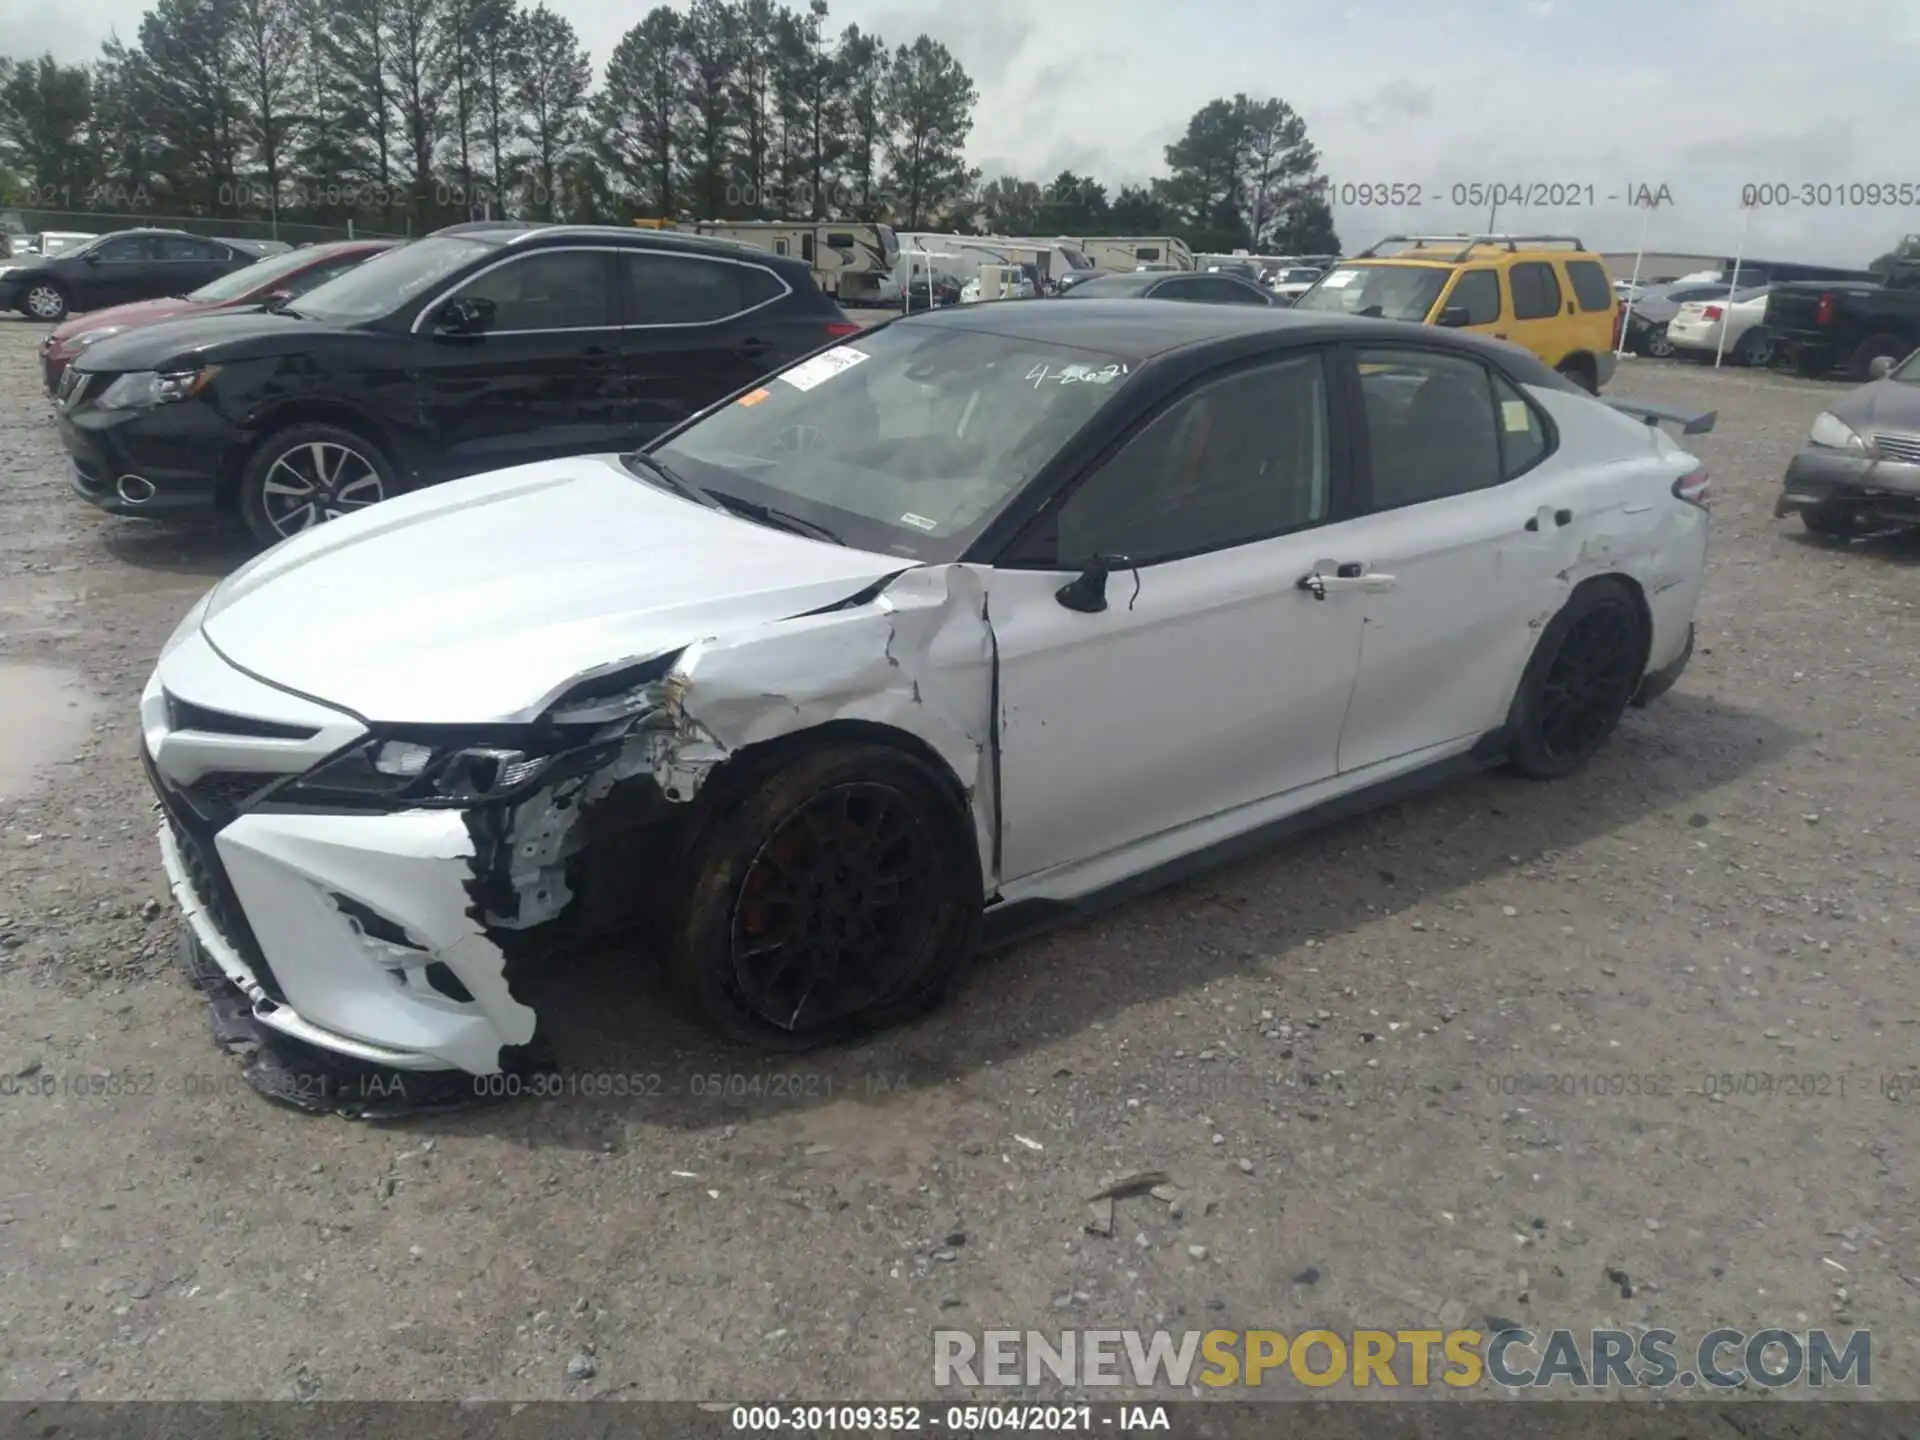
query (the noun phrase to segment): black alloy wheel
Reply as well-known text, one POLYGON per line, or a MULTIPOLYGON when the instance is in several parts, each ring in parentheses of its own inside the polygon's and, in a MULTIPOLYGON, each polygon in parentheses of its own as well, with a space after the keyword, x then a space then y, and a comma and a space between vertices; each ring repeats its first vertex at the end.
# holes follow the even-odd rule
POLYGON ((1587 761, 1614 731, 1641 683, 1646 647, 1644 623, 1634 596, 1618 581, 1600 580, 1580 589, 1552 622, 1530 662, 1510 718, 1513 768, 1532 778, 1550 778, 1569 773, 1587 761))

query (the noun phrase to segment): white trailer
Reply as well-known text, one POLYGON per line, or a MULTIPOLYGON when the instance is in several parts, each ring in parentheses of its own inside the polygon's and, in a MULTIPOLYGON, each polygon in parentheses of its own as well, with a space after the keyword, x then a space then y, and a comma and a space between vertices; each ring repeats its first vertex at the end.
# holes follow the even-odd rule
POLYGON ((891 227, 882 224, 842 221, 705 221, 682 225, 680 229, 752 245, 776 254, 800 258, 812 267, 820 288, 843 304, 878 304, 899 259, 900 245, 891 227))
POLYGON ((1182 239, 1172 236, 1099 236, 1078 238, 1077 245, 1095 267, 1106 272, 1129 273, 1147 267, 1193 270, 1194 262, 1192 252, 1182 239))

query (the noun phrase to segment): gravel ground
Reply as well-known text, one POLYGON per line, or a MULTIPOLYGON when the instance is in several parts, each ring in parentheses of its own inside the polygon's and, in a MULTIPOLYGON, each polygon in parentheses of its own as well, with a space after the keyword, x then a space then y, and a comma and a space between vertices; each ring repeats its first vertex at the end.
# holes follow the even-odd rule
POLYGON ((1343 825, 985 961, 955 1005, 913 1029, 852 1051, 773 1067, 725 1053, 658 1007, 651 978, 593 958, 556 971, 539 1002, 575 1070, 663 1077, 659 1097, 534 1100, 388 1127, 274 1108, 242 1085, 180 977, 138 756, 134 701, 159 643, 197 593, 242 556, 233 543, 101 517, 71 496, 31 353, 38 326, 0 322, 0 1094, 0 1398, 896 1398, 931 1394, 930 1328, 1492 1326, 1664 1325, 1693 1340, 1714 1326, 1871 1327, 1878 1394, 1920 1396, 1912 966, 1920 942, 1917 706, 1920 702, 1920 543, 1892 538, 1823 547, 1769 516, 1780 473, 1832 388, 1780 377, 1634 362, 1614 391, 1720 410, 1720 431, 1695 443, 1715 473, 1716 537, 1696 663, 1674 694, 1639 713, 1587 772, 1551 786, 1486 776, 1343 825), (1121 1200, 1111 1238, 1085 1233, 1086 1195, 1116 1174, 1167 1170, 1178 1197, 1121 1200))

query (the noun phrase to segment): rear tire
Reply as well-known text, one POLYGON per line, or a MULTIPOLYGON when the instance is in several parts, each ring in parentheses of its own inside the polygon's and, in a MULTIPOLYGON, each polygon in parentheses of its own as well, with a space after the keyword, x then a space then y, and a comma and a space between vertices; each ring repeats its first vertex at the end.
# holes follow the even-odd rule
POLYGON ((239 483, 239 509, 248 529, 267 546, 321 523, 358 510, 397 493, 393 468, 379 447, 353 431, 332 424, 304 422, 272 434, 253 453, 239 483))
POLYGON ((48 323, 57 323, 65 319, 69 312, 69 302, 67 294, 59 284, 51 281, 44 281, 31 284, 22 300, 25 313, 33 319, 48 323))
POLYGON ((1583 766, 1613 732, 1643 680, 1647 644, 1646 629, 1638 601, 1622 581, 1604 578, 1584 583, 1546 627, 1524 673, 1509 714, 1509 768, 1529 779, 1557 778, 1583 766))
POLYGON ((1849 377, 1860 384, 1871 380, 1871 367, 1875 359, 1886 356, 1898 361, 1911 352, 1913 346, 1899 336, 1888 333, 1880 333, 1868 337, 1855 350, 1849 360, 1849 377))
POLYGON ((1733 359, 1739 365, 1751 367, 1767 367, 1773 358, 1773 342, 1771 336, 1758 327, 1744 334, 1734 348, 1733 359))
POLYGON ((1651 358, 1670 359, 1675 355, 1675 348, 1666 334, 1664 325, 1650 330, 1643 342, 1643 353, 1651 358))
POLYGON ((672 928, 670 967, 677 990, 700 1015, 731 1040, 759 1049, 790 1052, 838 1042, 913 1017, 943 999, 978 940, 983 888, 969 820, 926 766, 891 746, 835 745, 775 760, 704 800, 712 807, 690 835, 677 890, 684 898, 672 928))
POLYGON ((1597 396, 1599 392, 1597 373, 1592 360, 1586 357, 1574 357, 1563 361, 1557 369, 1559 374, 1571 381, 1588 394, 1597 396))

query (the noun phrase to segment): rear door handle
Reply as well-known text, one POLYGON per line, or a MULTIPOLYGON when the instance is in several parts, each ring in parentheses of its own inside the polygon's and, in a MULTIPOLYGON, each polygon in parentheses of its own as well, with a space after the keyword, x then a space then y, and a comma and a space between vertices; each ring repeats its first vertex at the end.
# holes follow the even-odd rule
POLYGON ((1393 575, 1364 570, 1360 565, 1342 564, 1332 575, 1317 571, 1301 577, 1296 583, 1296 588, 1309 594, 1317 601, 1323 601, 1331 591, 1355 591, 1378 592, 1393 589, 1397 581, 1393 575))
POLYGON ((751 359, 757 359, 769 353, 773 347, 770 342, 756 338, 749 338, 740 342, 737 348, 742 355, 751 359))
POLYGON ((1538 532, 1542 527, 1543 521, 1550 517, 1557 527, 1565 527, 1573 521, 1573 513, 1570 509, 1541 506, 1535 515, 1525 522, 1524 529, 1530 532, 1538 532))

